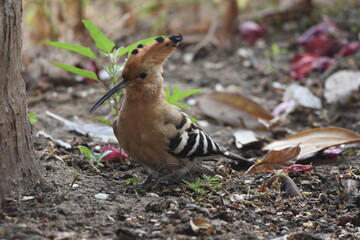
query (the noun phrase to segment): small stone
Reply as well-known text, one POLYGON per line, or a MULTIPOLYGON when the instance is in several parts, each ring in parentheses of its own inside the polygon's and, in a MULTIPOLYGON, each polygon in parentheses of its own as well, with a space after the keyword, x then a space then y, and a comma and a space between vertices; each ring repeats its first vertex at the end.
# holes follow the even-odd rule
POLYGON ((27 201, 35 199, 35 197, 33 196, 23 196, 21 199, 21 201, 27 201))
POLYGON ((108 199, 109 195, 110 194, 101 193, 99 193, 95 195, 95 198, 99 199, 104 200, 108 199))
POLYGON ((152 192, 146 194, 148 195, 146 196, 151 197, 159 197, 159 195, 155 193, 150 193, 152 192))
POLYGON ((305 227, 312 228, 314 227, 314 223, 310 221, 303 223, 304 228, 305 227))

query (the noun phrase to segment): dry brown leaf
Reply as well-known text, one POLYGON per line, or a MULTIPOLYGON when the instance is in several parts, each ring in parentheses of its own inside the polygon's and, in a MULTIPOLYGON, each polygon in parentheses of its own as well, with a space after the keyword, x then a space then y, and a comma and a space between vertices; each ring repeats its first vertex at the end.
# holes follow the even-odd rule
POLYGON ((266 130, 264 126, 258 122, 258 118, 269 120, 273 118, 271 114, 254 101, 239 94, 235 93, 217 92, 212 92, 214 93, 207 94, 202 97, 199 102, 199 107, 203 113, 219 121, 236 127, 240 127, 257 130, 266 130))
POLYGON ((298 160, 310 154, 312 154, 324 149, 334 146, 345 144, 360 142, 360 136, 353 132, 349 130, 343 128, 333 127, 325 127, 323 128, 318 128, 306 130, 297 133, 279 140, 273 142, 265 146, 264 146, 262 150, 278 150, 286 148, 293 147, 299 145, 301 149, 297 159, 298 160))
POLYGON ((192 229, 194 233, 198 233, 201 230, 211 232, 215 231, 214 230, 214 229, 208 220, 204 219, 191 219, 190 222, 191 229, 192 229))
POLYGON ((258 171, 272 171, 285 168, 293 164, 294 164, 294 160, 300 152, 300 150, 301 150, 299 146, 294 146, 296 147, 290 147, 285 149, 269 151, 263 158, 260 162, 256 163, 248 169, 247 174, 254 174, 258 171))

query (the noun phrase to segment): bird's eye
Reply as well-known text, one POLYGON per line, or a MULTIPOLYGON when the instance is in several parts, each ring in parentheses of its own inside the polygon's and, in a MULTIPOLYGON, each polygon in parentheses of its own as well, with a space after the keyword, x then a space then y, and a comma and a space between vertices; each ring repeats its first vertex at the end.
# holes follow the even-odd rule
POLYGON ((141 78, 143 79, 147 77, 147 74, 145 73, 141 73, 140 75, 140 79, 141 78))

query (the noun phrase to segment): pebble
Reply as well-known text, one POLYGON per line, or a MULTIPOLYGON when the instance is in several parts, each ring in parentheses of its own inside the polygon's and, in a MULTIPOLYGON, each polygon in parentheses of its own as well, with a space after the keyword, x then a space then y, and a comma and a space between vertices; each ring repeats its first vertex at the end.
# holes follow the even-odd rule
POLYGON ((95 198, 99 199, 104 200, 108 199, 109 195, 110 194, 101 193, 99 193, 95 195, 95 198))
POLYGON ((35 197, 33 196, 23 196, 21 199, 21 201, 27 201, 35 199, 35 197))
POLYGON ((159 195, 155 193, 150 193, 152 192, 146 194, 148 195, 146 196, 151 197, 159 197, 159 195))

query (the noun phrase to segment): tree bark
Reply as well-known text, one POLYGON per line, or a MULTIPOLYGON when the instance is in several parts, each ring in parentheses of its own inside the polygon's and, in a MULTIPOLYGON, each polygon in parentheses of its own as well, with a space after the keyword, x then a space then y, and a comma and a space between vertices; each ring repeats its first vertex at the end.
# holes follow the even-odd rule
POLYGON ((30 127, 27 116, 27 110, 25 84, 21 76, 21 47, 22 43, 21 38, 22 0, 0 0, 0 207, 4 202, 4 198, 13 196, 33 186, 36 179, 41 175, 37 164, 31 139, 30 127))

